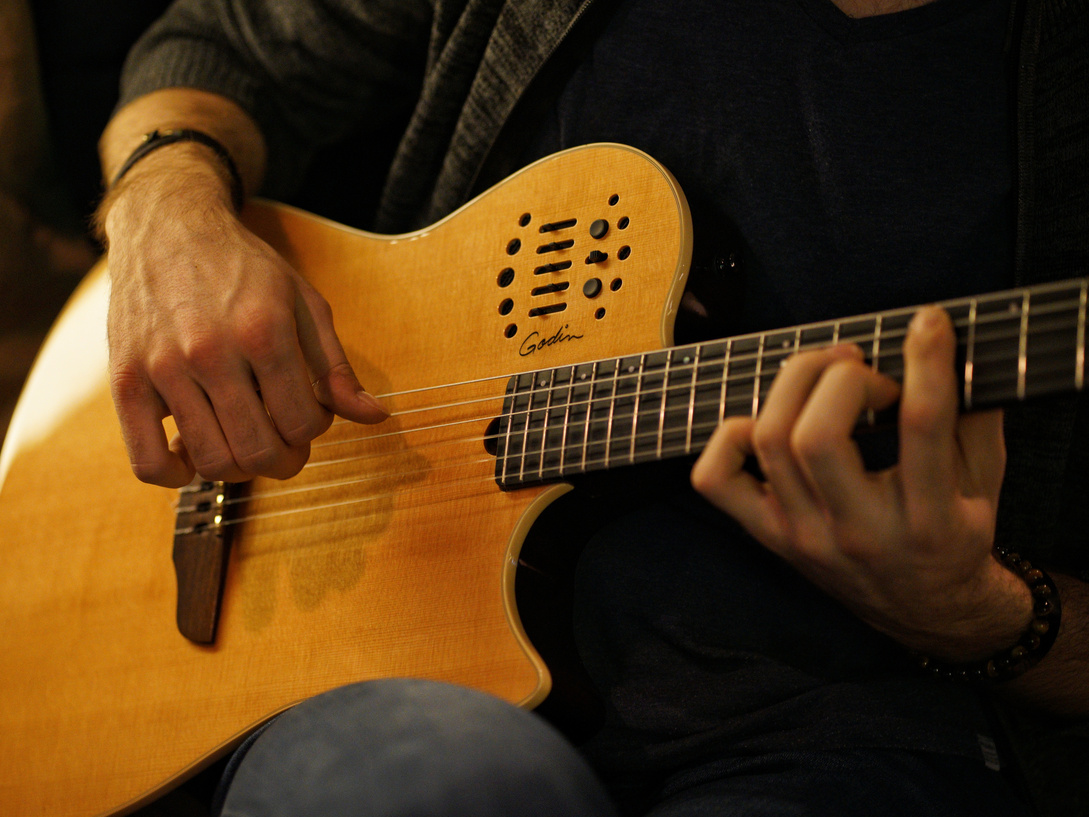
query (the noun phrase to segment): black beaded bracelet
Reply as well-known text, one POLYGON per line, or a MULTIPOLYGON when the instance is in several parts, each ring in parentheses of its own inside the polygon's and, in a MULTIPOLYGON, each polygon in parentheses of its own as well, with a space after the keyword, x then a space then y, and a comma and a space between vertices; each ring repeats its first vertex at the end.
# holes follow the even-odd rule
POLYGON ((997 545, 994 552, 1001 562, 1024 581, 1030 589, 1034 605, 1033 618, 1028 628, 1015 645, 981 661, 961 664, 946 664, 925 656, 919 656, 919 664, 926 671, 938 677, 972 683, 997 683, 1017 677, 1037 664, 1048 652, 1057 638, 1061 619, 1061 607, 1057 587, 1049 576, 1016 553, 997 545))
POLYGON ((241 211, 244 199, 242 178, 234 161, 227 149, 217 140, 205 133, 191 129, 173 129, 169 130, 154 130, 144 136, 142 141, 123 164, 110 185, 112 190, 135 164, 152 152, 162 147, 179 142, 194 142, 209 147, 226 168, 230 177, 232 203, 237 211, 241 211))

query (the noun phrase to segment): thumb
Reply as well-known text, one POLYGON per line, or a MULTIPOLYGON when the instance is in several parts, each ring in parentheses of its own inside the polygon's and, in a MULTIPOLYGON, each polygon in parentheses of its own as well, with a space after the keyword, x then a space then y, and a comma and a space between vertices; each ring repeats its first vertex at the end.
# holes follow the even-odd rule
POLYGON ((319 402, 338 416, 355 422, 371 424, 381 422, 389 417, 389 412, 378 399, 367 392, 357 378, 350 364, 345 358, 330 367, 326 373, 318 377, 313 383, 315 395, 319 402))
POLYGON ((300 346, 311 375, 315 397, 324 406, 338 416, 354 422, 373 424, 387 419, 390 413, 378 400, 367 392, 357 378, 334 328, 332 311, 327 301, 304 281, 300 281, 299 296, 296 300, 296 324, 300 346))

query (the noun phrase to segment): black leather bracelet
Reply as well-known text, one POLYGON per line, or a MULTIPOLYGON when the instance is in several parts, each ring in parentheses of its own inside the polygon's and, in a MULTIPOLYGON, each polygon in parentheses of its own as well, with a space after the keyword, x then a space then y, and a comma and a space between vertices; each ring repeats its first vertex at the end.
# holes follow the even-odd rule
POLYGON ((926 671, 938 677, 973 683, 997 683, 1017 677, 1037 664, 1048 652, 1056 640, 1061 622, 1061 606, 1057 587, 1049 576, 1016 553, 996 545, 995 552, 1000 561, 1027 584, 1031 592, 1034 605, 1033 618, 1028 628, 1015 645, 981 661, 959 664, 947 664, 925 656, 919 656, 919 664, 926 671))
POLYGON ((230 177, 232 203, 237 211, 241 211, 244 199, 242 178, 234 161, 227 149, 217 140, 205 133, 191 129, 172 129, 163 131, 155 130, 145 135, 141 143, 130 155, 120 168, 110 185, 112 190, 135 164, 152 152, 162 147, 179 142, 194 142, 209 147, 226 168, 230 177))

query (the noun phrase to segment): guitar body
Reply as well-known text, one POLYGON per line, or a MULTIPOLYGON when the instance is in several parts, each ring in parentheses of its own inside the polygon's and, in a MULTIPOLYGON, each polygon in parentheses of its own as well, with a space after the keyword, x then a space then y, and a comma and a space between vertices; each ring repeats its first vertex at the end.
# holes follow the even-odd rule
POLYGON ((270 716, 330 688, 377 677, 426 676, 478 688, 531 708, 551 689, 549 671, 522 629, 513 589, 519 549, 531 523, 565 485, 500 491, 485 437, 512 373, 658 348, 671 342, 672 321, 687 272, 691 241, 688 208, 670 175, 645 155, 620 146, 589 146, 537 162, 429 229, 395 238, 362 233, 281 206, 252 202, 243 216, 249 225, 288 259, 332 304, 339 334, 362 382, 394 412, 387 422, 370 428, 339 421, 314 444, 311 463, 292 481, 254 480, 224 511, 230 546, 215 642, 199 645, 179 634, 177 581, 171 556, 178 509, 186 495, 139 483, 131 474, 108 391, 105 344, 106 274, 100 264, 76 292, 47 341, 17 407, 0 462, 0 809, 6 816, 122 814, 154 798, 223 754, 270 716), (603 237, 591 237, 591 224, 607 222, 603 237))

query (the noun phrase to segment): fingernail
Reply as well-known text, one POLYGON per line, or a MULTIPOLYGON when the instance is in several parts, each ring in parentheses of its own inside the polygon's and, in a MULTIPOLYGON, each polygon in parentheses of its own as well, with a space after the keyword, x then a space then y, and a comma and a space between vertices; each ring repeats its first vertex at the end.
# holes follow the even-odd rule
POLYGON ((909 331, 923 331, 937 327, 942 319, 941 310, 936 307, 923 307, 916 312, 912 318, 909 325, 909 331))
POLYGON ((390 415, 389 410, 376 398, 365 390, 361 390, 357 392, 357 397, 361 402, 374 409, 388 416, 390 415))

